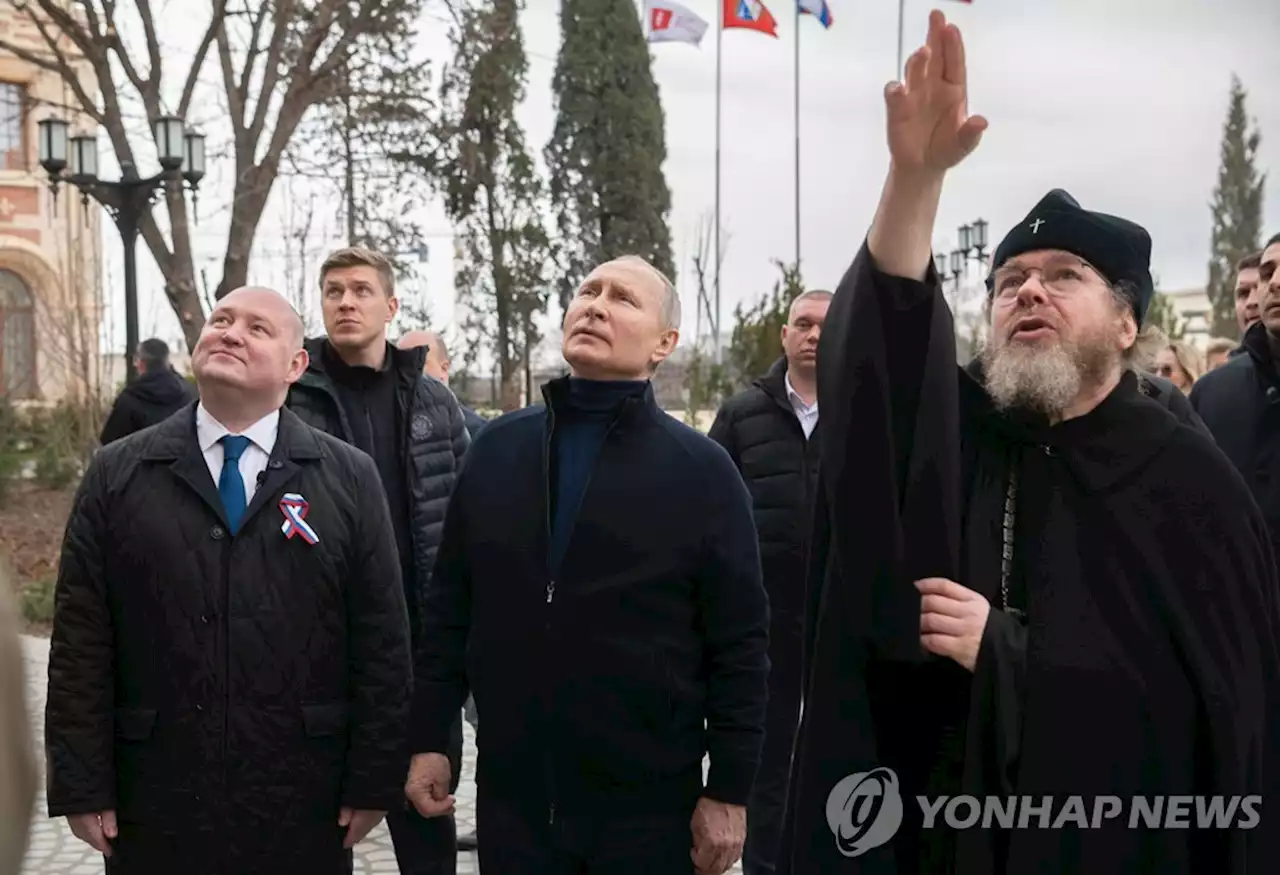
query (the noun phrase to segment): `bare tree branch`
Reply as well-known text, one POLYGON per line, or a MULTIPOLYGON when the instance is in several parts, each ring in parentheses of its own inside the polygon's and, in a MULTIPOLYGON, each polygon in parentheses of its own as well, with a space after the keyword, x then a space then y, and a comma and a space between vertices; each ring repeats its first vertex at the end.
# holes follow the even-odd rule
POLYGON ((115 5, 113 0, 103 0, 104 17, 108 20, 106 33, 101 32, 96 11, 91 0, 79 0, 79 5, 84 9, 86 18, 89 23, 89 30, 93 33, 100 34, 104 40, 104 55, 107 48, 113 49, 126 77, 138 92, 141 97, 149 120, 158 104, 158 94, 154 80, 143 78, 133 63, 130 53, 124 49, 121 37, 115 27, 115 5))
POLYGON ((176 111, 177 115, 184 118, 187 116, 197 83, 207 55, 221 24, 225 17, 227 0, 214 0, 212 17, 194 57, 186 79, 176 111))
MULTIPOLYGON (((254 116, 249 128, 248 136, 249 142, 256 144, 260 139, 273 96, 278 86, 283 52, 291 21, 290 13, 294 5, 292 0, 283 0, 276 8, 275 19, 271 39, 268 45, 264 59, 262 82, 256 102, 254 116)), ((242 78, 242 84, 247 95, 248 78, 242 78)), ((246 77, 250 68, 247 63, 245 69, 246 77)), ((256 46, 257 35, 255 30, 254 42, 256 46)))
POLYGON ((235 138, 239 148, 240 132, 244 126, 244 102, 235 81, 233 57, 224 19, 215 29, 215 39, 224 88, 228 101, 228 109, 233 127, 236 133, 235 138))
POLYGON ((245 59, 242 66, 237 92, 242 102, 247 102, 249 89, 256 62, 261 50, 259 43, 261 36, 263 23, 267 18, 269 11, 273 12, 273 16, 277 21, 286 20, 281 11, 279 6, 263 5, 256 12, 246 11, 252 20, 249 40, 245 52, 245 59))
MULTIPOLYGON (((231 123, 230 149, 234 164, 227 247, 221 258, 223 271, 215 297, 245 282, 254 241, 286 150, 313 106, 335 95, 352 52, 362 46, 375 53, 408 44, 423 0, 261 0, 207 0, 208 20, 201 26, 198 47, 173 85, 181 86, 176 112, 184 118, 193 106, 206 61, 216 52, 218 103, 225 99, 231 123)), ((133 21, 116 21, 129 6, 119 0, 28 0, 24 14, 48 51, 36 50, 18 38, 0 39, 1 47, 45 70, 59 74, 83 109, 104 130, 118 161, 137 165, 128 108, 139 102, 151 123, 166 110, 162 45, 159 40, 161 5, 154 0, 135 0, 141 35, 136 41, 117 28, 133 21), (94 94, 88 86, 90 69, 100 91, 94 94)), ((193 257, 189 206, 180 185, 169 185, 162 191, 168 218, 164 231, 150 211, 141 219, 140 232, 165 278, 165 292, 191 345, 202 327, 204 310, 193 257)))
POLYGON ((28 6, 23 11, 36 28, 49 54, 46 58, 13 44, 6 40, 0 39, 0 47, 12 52, 15 56, 46 69, 59 74, 63 80, 72 90, 82 109, 98 123, 102 123, 102 115, 98 110, 96 104, 92 101, 66 55, 62 51, 54 38, 33 10, 28 6))
MULTIPOLYGON (((58 5, 57 0, 37 0, 38 8, 60 33, 70 40, 87 60, 96 65, 97 58, 105 59, 105 54, 97 50, 97 46, 101 45, 101 34, 92 34, 67 10, 58 5), (93 42, 96 35, 98 43, 93 42)), ((36 23, 42 31, 42 35, 54 50, 59 50, 55 39, 51 39, 46 28, 28 3, 25 10, 30 20, 36 23)))
MULTIPOLYGON (((162 58, 151 8, 150 0, 136 0, 139 14, 142 20, 149 60, 149 73, 147 81, 149 96, 159 103, 159 94, 162 75, 162 58)), ((199 65, 193 65, 193 69, 199 65)))
MULTIPOLYGON (((106 130, 118 160, 136 164, 107 55, 107 45, 97 27, 97 17, 87 18, 97 39, 92 39, 74 17, 56 5, 57 0, 38 0, 39 9, 78 47, 95 72, 102 101, 102 111, 96 111, 96 102, 91 99, 58 44, 57 38, 30 6, 26 7, 28 17, 51 52, 58 56, 64 82, 71 87, 82 107, 106 130)), ((173 255, 151 211, 147 209, 141 218, 139 225, 140 232, 162 272, 169 271, 173 255)))

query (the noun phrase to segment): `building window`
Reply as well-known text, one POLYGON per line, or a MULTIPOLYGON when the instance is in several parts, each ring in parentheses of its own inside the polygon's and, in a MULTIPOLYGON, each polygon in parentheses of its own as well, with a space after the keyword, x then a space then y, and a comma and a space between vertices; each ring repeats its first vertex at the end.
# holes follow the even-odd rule
POLYGON ((12 170, 26 170, 26 162, 24 134, 24 114, 25 89, 19 84, 0 82, 0 168, 12 170))
POLYGON ((34 300, 26 283, 17 274, 0 268, 0 395, 12 400, 34 398, 36 393, 35 329, 34 300))

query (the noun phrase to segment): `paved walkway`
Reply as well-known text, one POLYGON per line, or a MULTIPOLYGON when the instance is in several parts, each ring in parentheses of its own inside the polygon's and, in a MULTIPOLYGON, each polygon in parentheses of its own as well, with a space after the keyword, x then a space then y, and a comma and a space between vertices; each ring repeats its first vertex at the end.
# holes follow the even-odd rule
MULTIPOLYGON (((28 852, 20 875, 102 875, 104 867, 101 856, 71 834, 64 818, 48 819, 43 787, 37 802, 28 852)), ((46 696, 49 643, 47 639, 23 636, 23 645, 28 691, 28 700, 37 749, 43 752, 43 718, 46 696)), ((390 834, 383 822, 356 849, 355 875, 372 875, 376 873, 398 873, 390 834)), ((474 829, 474 782, 475 745, 471 727, 464 722, 465 738, 463 775, 456 797, 458 832, 464 834, 474 829)), ((458 875, 475 875, 479 871, 474 852, 460 852, 458 863, 458 875)))
MULTIPOLYGON (((32 826, 30 844, 21 875, 103 875, 102 857, 72 835, 64 818, 51 819, 46 816, 47 807, 42 787, 32 826)), ((43 752, 43 719, 46 696, 49 643, 47 639, 23 636, 23 647, 28 688, 28 700, 37 749, 43 752)), ((377 873, 398 873, 391 839, 384 822, 356 847, 355 875, 373 875, 377 873)), ((476 752, 473 731, 464 721, 465 742, 462 780, 455 796, 459 835, 474 830, 475 804, 474 768, 476 752)), ((457 875, 479 875, 475 852, 459 852, 457 875)), ((741 873, 740 863, 729 874, 741 873)))

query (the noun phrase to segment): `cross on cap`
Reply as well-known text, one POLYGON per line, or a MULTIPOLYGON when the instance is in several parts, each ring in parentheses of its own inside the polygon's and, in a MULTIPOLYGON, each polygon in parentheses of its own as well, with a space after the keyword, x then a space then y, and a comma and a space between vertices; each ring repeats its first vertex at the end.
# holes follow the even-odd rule
POLYGON ((1032 230, 1034 235, 1038 233, 1038 229, 1040 225, 1044 224, 1042 219, 1036 218, 1031 225, 1032 230))

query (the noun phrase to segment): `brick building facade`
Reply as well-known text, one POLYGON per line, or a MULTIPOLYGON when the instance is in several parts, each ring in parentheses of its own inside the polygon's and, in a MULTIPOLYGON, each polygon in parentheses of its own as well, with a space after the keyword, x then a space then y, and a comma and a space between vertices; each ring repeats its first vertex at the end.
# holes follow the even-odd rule
MULTIPOLYGON (((25 59, 0 47, 0 395, 13 403, 50 403, 99 391, 99 346, 102 317, 100 207, 82 204, 78 191, 63 185, 55 196, 49 192, 46 175, 38 161, 38 120, 54 114, 71 122, 74 133, 88 129, 87 120, 76 112, 75 99, 59 75, 35 62, 54 58, 21 4, 1 4, 0 9, 0 38, 29 54, 25 59)), ((69 60, 89 94, 97 94, 93 75, 68 43, 58 49, 69 60)))

